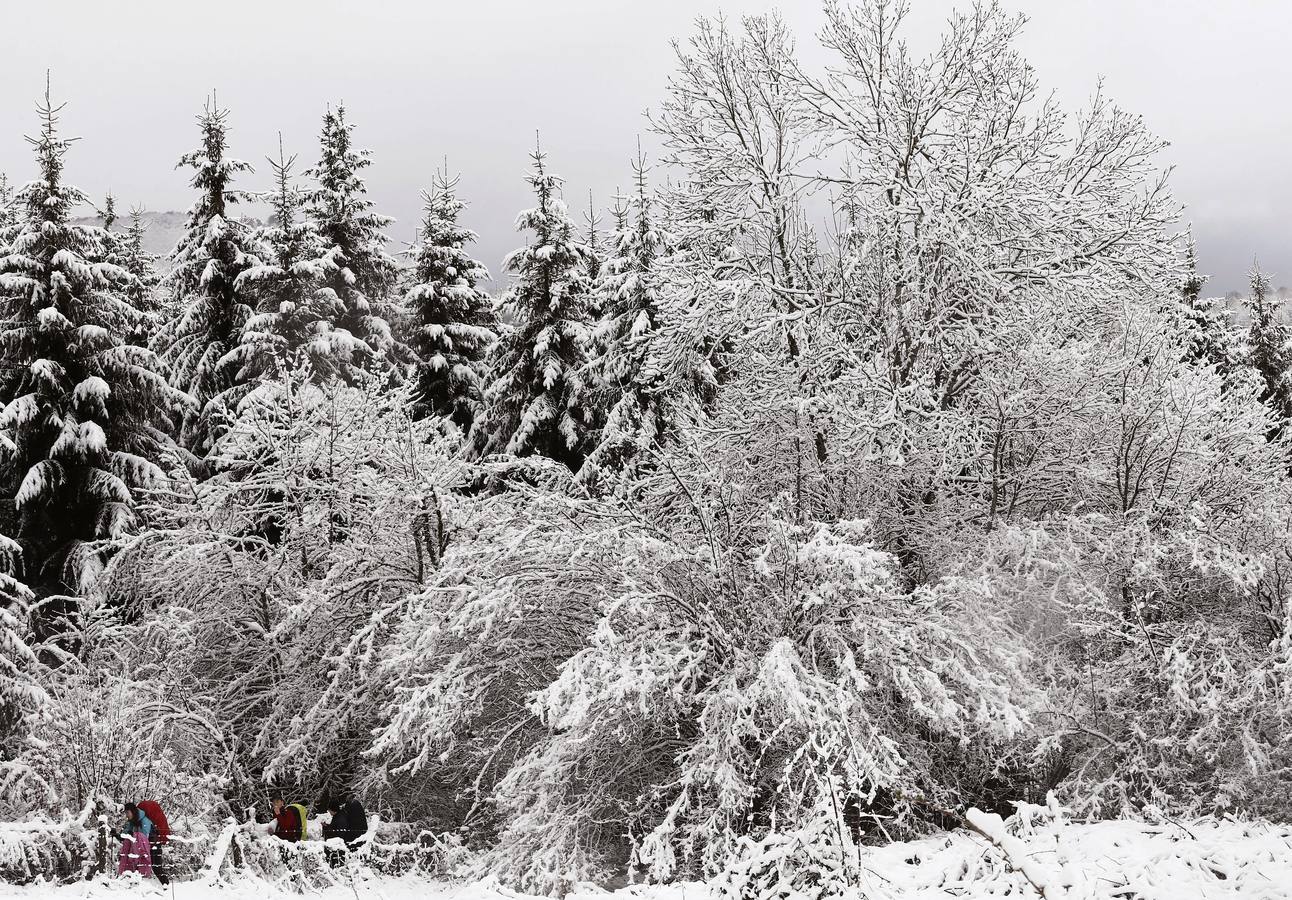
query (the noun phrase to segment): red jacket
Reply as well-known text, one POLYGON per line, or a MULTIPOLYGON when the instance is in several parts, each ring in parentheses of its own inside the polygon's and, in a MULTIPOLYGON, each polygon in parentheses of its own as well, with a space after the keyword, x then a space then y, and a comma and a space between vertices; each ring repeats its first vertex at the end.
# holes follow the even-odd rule
POLYGON ((284 805, 281 810, 275 816, 275 827, 274 832, 280 839, 293 842, 301 839, 301 827, 297 811, 289 805, 284 805))

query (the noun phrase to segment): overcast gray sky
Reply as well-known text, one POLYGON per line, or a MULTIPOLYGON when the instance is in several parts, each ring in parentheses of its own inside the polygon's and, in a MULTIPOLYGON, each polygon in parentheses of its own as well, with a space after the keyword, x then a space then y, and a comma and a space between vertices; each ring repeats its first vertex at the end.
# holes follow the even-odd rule
MULTIPOLYGON (((281 129, 288 149, 311 161, 325 104, 345 100, 360 143, 375 151, 368 185, 381 210, 398 219, 391 235, 402 241, 410 237, 418 216, 418 193, 444 158, 461 174, 467 224, 482 234, 478 254, 496 274, 501 256, 517 243, 512 219, 529 200, 522 178, 537 127, 573 208, 584 205, 590 188, 602 203, 628 175, 644 111, 660 102, 672 65, 671 37, 686 37, 696 14, 762 12, 774 5, 752 0, 351 0, 221 0, 199 4, 174 0, 48 0, 5 9, 6 47, 0 58, 0 166, 17 183, 30 178, 33 161, 21 135, 36 130, 33 105, 51 68, 56 98, 66 100, 65 130, 82 138, 69 159, 69 178, 96 196, 109 187, 126 206, 138 203, 155 210, 186 209, 191 201, 185 173, 172 168, 179 155, 196 145, 195 116, 212 87, 232 113, 232 152, 258 166, 246 188, 268 187, 266 157, 281 129)), ((1085 100, 1102 74, 1108 94, 1172 142, 1166 161, 1175 165, 1174 191, 1189 209, 1211 293, 1240 288, 1255 256, 1280 284, 1292 284, 1292 255, 1283 216, 1292 205, 1287 144, 1292 132, 1292 104, 1287 101, 1287 37, 1292 31, 1292 4, 1276 0, 1019 0, 1005 4, 1030 16, 1021 46, 1046 86, 1055 89, 1069 108, 1085 100)), ((813 37, 823 18, 816 0, 779 3, 808 60, 823 59, 813 37)), ((931 36, 954 4, 948 0, 912 0, 912 35, 931 36)))

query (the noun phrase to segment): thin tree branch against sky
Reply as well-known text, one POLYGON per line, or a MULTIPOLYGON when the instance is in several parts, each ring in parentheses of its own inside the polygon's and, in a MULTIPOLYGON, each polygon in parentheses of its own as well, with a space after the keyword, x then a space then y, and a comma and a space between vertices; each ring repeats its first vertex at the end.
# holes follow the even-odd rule
MULTIPOLYGON (((379 209, 398 219, 391 233, 401 242, 410 238, 420 214, 418 198, 446 157, 470 203, 464 222, 481 234, 479 253, 496 277, 501 256, 516 243, 511 220, 527 194, 523 177, 536 126, 573 199, 592 191, 607 206, 616 186, 627 185, 644 110, 660 102, 672 64, 671 39, 686 39, 697 14, 764 12, 771 4, 754 0, 658 0, 649 4, 605 0, 482 0, 474 3, 398 0, 365 3, 228 0, 210 9, 162 0, 119 3, 67 0, 58 4, 58 39, 14 41, 0 60, 1 171, 20 184, 33 175, 22 134, 49 68, 56 98, 67 101, 67 133, 83 136, 86 150, 70 161, 72 178, 96 195, 110 189, 126 204, 181 211, 190 203, 185 174, 172 166, 192 142, 193 120, 212 88, 231 111, 231 152, 244 159, 262 159, 282 130, 289 151, 310 156, 326 104, 344 101, 358 127, 356 140, 375 151, 369 182, 379 209)), ((1292 27, 1292 5, 1272 0, 1220 4, 1207 0, 1091 0, 1064 3, 1018 0, 1007 5, 1030 16, 1020 45, 1046 87, 1073 109, 1104 75, 1108 94, 1169 141, 1175 194, 1187 206, 1211 293, 1241 288, 1254 256, 1280 285, 1292 277, 1284 214, 1292 204, 1292 185, 1279 136, 1292 130, 1292 108, 1284 99, 1285 36, 1292 27)), ((813 36, 824 20, 818 3, 797 1, 778 4, 809 64, 825 60, 813 36)), ((915 36, 935 35, 953 4, 950 0, 913 0, 910 22, 915 36)), ((22 4, 6 12, 12 33, 43 33, 49 26, 50 4, 22 4)), ((248 186, 269 187, 263 171, 248 186)))

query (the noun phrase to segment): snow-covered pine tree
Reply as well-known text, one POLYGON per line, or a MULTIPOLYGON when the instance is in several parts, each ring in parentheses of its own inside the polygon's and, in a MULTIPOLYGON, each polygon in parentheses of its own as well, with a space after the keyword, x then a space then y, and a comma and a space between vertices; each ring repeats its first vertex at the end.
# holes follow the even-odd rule
POLYGON ((361 174, 371 163, 371 151, 353 147, 353 124, 346 121, 344 104, 325 113, 320 138, 320 160, 307 173, 318 185, 309 195, 306 214, 332 258, 333 272, 327 278, 327 288, 334 292, 340 305, 336 325, 364 341, 375 352, 392 349, 392 338, 386 310, 398 281, 398 264, 386 250, 387 239, 382 230, 394 220, 373 212, 361 174))
POLYGON ((613 232, 616 236, 626 230, 629 226, 631 208, 629 198, 625 196, 620 188, 616 188, 615 193, 612 197, 612 203, 610 211, 614 224, 613 232))
POLYGON ((1198 274, 1194 241, 1190 236, 1186 248, 1186 272, 1181 288, 1188 345, 1187 349, 1188 359, 1198 364, 1215 366, 1220 375, 1228 375, 1238 364, 1237 342, 1228 311, 1221 298, 1204 298, 1201 293, 1207 277, 1198 274))
POLYGON ((491 382, 486 390, 482 412, 472 429, 471 445, 478 455, 505 454, 520 456, 539 454, 564 463, 574 472, 580 468, 590 448, 590 436, 595 417, 587 402, 579 370, 587 360, 589 287, 583 269, 586 250, 574 237, 574 226, 559 195, 560 178, 546 170, 541 148, 532 153, 533 171, 527 178, 539 203, 518 215, 517 228, 534 232, 532 242, 508 254, 503 267, 517 278, 501 299, 501 307, 512 316, 513 326, 502 330, 491 357, 491 382))
POLYGON ((85 194, 63 182, 63 165, 69 142, 57 133, 59 107, 52 104, 48 92, 38 108, 43 121, 39 137, 27 139, 34 145, 40 175, 18 194, 26 213, 5 257, 0 258, 0 341, 4 363, 0 380, 0 444, 3 448, 0 483, 17 510, 17 539, 23 560, 21 578, 41 601, 37 632, 46 636, 62 634, 79 606, 77 598, 91 591, 110 545, 133 527, 136 492, 160 474, 154 462, 167 442, 165 431, 171 416, 187 399, 157 374, 158 359, 149 351, 126 343, 117 327, 133 311, 119 293, 131 275, 104 260, 106 235, 101 228, 73 225, 69 219, 72 207, 86 201, 85 194))
POLYGON ((102 227, 105 232, 111 233, 114 225, 118 217, 116 209, 116 203, 114 195, 109 191, 105 196, 103 208, 98 212, 102 221, 102 227))
POLYGON ((413 263, 409 276, 412 285, 405 294, 405 305, 411 318, 408 343, 418 358, 414 417, 440 416, 467 434, 481 399, 486 371, 485 360, 488 349, 496 337, 497 320, 488 296, 477 285, 489 276, 486 268, 467 253, 464 247, 476 239, 476 234, 458 223, 458 217, 465 205, 456 195, 457 178, 449 178, 446 172, 436 172, 430 191, 424 194, 424 217, 416 242, 408 251, 413 263))
POLYGON ((0 171, 0 241, 4 240, 5 230, 17 224, 18 220, 18 208, 14 199, 14 192, 5 174, 0 171))
MULTIPOLYGON (((584 245, 586 251, 584 261, 584 273, 589 285, 595 286, 601 277, 603 266, 603 248, 601 244, 600 229, 602 219, 596 208, 593 193, 589 191, 588 208, 584 215, 586 234, 584 245)), ((590 298, 590 311, 594 317, 601 313, 597 305, 599 299, 594 288, 590 298)))
POLYGON ((609 257, 604 263, 596 291, 601 316, 594 335, 595 355, 588 368, 605 421, 597 446, 579 476, 585 481, 600 478, 603 474, 624 469, 640 447, 654 445, 662 438, 665 428, 658 389, 663 379, 657 363, 650 358, 651 342, 656 337, 660 308, 658 260, 669 250, 666 236, 657 226, 652 213, 652 201, 647 182, 648 167, 640 151, 634 165, 636 192, 621 213, 616 212, 617 227, 609 257))
MULTIPOLYGON (((148 338, 157 327, 162 313, 162 306, 159 290, 161 279, 156 263, 156 257, 144 248, 144 239, 148 226, 144 219, 142 207, 133 207, 130 213, 130 223, 120 243, 121 265, 134 279, 127 287, 127 296, 132 306, 147 317, 148 338)), ((141 339, 139 343, 146 345, 148 341, 141 339)))
POLYGON ((1281 303, 1273 296, 1267 276, 1255 265, 1250 275, 1251 295, 1245 302, 1251 318, 1247 339, 1247 364, 1259 374, 1264 385, 1260 399, 1285 423, 1292 414, 1292 340, 1292 329, 1277 318, 1281 303))
POLYGON ((241 391, 268 377, 274 377, 302 363, 308 363, 315 378, 352 380, 354 360, 370 352, 367 345, 333 323, 341 313, 336 296, 324 286, 338 276, 337 255, 326 250, 313 224, 300 218, 305 198, 292 182, 292 170, 296 157, 286 157, 280 140, 279 160, 269 160, 277 185, 269 199, 274 211, 272 223, 258 230, 256 238, 268 261, 240 272, 234 289, 255 300, 256 314, 246 322, 239 343, 224 361, 235 366, 241 391))
POLYGON ((222 428, 220 408, 211 402, 234 385, 234 372, 220 363, 237 344, 252 309, 249 300, 237 291, 237 275, 259 263, 250 228, 230 215, 228 206, 245 198, 245 193, 230 188, 236 174, 254 171, 249 163, 226 156, 228 137, 228 113, 212 99, 198 118, 203 146, 183 156, 177 165, 195 170, 190 183, 200 194, 189 213, 182 234, 171 254, 172 269, 167 278, 176 310, 175 317, 162 328, 155 342, 169 366, 172 384, 197 400, 198 412, 185 421, 184 440, 190 448, 206 452, 222 428))
POLYGON ((147 347, 160 323, 160 304, 157 294, 161 278, 156 267, 155 257, 143 248, 143 236, 146 230, 140 209, 132 209, 130 227, 124 232, 111 229, 119 218, 114 196, 109 193, 100 212, 105 234, 105 261, 126 271, 131 277, 121 288, 122 295, 132 312, 122 324, 121 333, 128 343, 147 347))

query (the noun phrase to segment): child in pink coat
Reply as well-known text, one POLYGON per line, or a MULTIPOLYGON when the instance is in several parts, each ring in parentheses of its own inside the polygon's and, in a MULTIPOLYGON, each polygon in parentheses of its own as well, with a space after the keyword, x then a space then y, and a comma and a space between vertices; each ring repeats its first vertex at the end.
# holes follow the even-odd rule
POLYGON ((122 835, 123 840, 119 855, 118 874, 129 872, 136 872, 143 877, 151 877, 153 873, 151 860, 150 839, 151 824, 144 814, 132 804, 127 804, 126 810, 129 817, 122 835))

